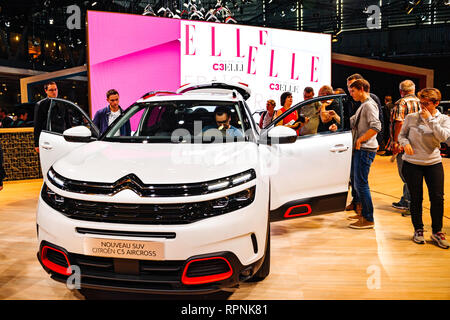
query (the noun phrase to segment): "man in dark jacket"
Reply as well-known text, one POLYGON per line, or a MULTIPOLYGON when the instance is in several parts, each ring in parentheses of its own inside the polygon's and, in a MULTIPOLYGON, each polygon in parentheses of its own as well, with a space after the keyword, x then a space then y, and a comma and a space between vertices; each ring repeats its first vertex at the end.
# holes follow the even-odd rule
POLYGON ((47 96, 47 97, 43 99, 36 103, 34 111, 34 135, 35 149, 39 154, 39 138, 42 130, 46 129, 47 125, 47 119, 50 106, 50 98, 57 98, 58 94, 58 90, 57 86, 55 82, 51 81, 44 85, 44 90, 47 96))
MULTIPOLYGON (((123 111, 119 104, 119 95, 118 90, 112 89, 107 91, 106 95, 106 99, 109 105, 106 107, 97 111, 94 117, 93 121, 99 130, 101 136, 108 128, 123 112, 123 111)), ((125 136, 131 136, 131 126, 129 120, 120 128, 120 132, 117 132, 116 135, 125 136)))

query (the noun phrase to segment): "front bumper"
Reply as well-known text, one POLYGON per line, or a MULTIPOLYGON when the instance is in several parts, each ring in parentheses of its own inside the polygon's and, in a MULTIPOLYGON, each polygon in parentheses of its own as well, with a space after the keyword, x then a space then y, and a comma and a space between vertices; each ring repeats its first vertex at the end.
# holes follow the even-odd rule
MULTIPOLYGON (((42 263, 41 254, 42 246, 49 245, 65 253, 71 265, 80 266, 81 287, 106 290, 155 293, 204 293, 217 291, 235 286, 258 270, 263 261, 267 229, 268 213, 268 189, 261 184, 257 184, 255 198, 252 204, 244 208, 218 216, 183 225, 160 225, 126 224, 76 220, 65 216, 51 207, 40 198, 38 206, 37 221, 38 239, 39 243, 38 258, 46 271, 50 273, 55 280, 66 282, 68 276, 51 270, 42 263), (163 242, 164 254, 163 260, 156 261, 98 257, 86 254, 85 243, 86 238, 163 242), (183 272, 190 261, 211 257, 221 257, 230 263, 232 274, 225 279, 205 284, 185 285, 182 280, 183 272), (127 271, 126 264, 132 269, 131 273, 127 271)), ((242 189, 249 187, 245 184, 242 189)), ((210 197, 202 197, 206 200, 210 197)))
MULTIPOLYGON (((84 288, 89 289, 137 293, 162 294, 208 294, 223 290, 234 290, 238 285, 240 281, 244 281, 251 277, 260 267, 264 257, 248 266, 242 265, 236 255, 230 252, 220 252, 211 254, 195 256, 183 261, 159 261, 137 260, 98 257, 69 253, 65 249, 44 241, 42 241, 37 257, 42 266, 51 276, 55 281, 77 286, 72 288, 80 289, 84 288), (185 284, 187 271, 192 264, 204 261, 220 261, 227 261, 228 270, 217 271, 219 276, 228 273, 224 279, 202 284, 185 284), (61 274, 65 271, 56 271, 43 262, 42 251, 43 247, 56 249, 65 255, 69 263, 70 269, 66 269, 71 275, 61 274)), ((193 272, 190 268, 190 274, 202 272, 216 268, 224 267, 210 264, 199 265, 193 272)), ((201 277, 193 277, 189 279, 200 279, 201 277)), ((52 258, 57 262, 57 258, 52 258)))

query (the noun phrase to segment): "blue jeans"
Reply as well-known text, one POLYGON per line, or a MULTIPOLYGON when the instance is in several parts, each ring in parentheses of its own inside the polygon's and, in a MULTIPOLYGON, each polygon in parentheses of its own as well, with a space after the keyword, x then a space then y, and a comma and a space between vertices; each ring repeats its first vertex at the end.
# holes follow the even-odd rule
POLYGON ((362 216, 367 220, 372 222, 374 221, 373 216, 373 205, 369 186, 368 181, 368 177, 371 165, 377 152, 373 152, 361 150, 355 150, 353 156, 352 162, 353 166, 353 188, 355 189, 357 197, 354 201, 361 203, 362 207, 362 216))

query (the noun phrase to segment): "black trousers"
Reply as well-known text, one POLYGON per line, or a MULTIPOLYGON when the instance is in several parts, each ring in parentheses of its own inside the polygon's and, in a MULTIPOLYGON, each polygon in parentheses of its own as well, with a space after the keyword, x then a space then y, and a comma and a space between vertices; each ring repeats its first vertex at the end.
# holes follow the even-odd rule
POLYGON ((432 232, 435 233, 442 231, 444 204, 444 172, 442 163, 426 166, 417 165, 404 161, 402 172, 407 184, 411 198, 410 209, 412 222, 415 230, 423 229, 422 212, 423 190, 423 180, 424 178, 427 185, 431 206, 430 210, 432 222, 432 232))

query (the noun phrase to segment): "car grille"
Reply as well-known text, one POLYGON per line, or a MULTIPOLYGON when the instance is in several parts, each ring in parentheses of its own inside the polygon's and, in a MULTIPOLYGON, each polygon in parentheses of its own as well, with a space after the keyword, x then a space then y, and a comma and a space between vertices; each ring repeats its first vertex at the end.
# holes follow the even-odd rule
POLYGON ((230 271, 230 268, 227 263, 223 260, 217 259, 206 261, 195 261, 191 263, 187 271, 186 275, 189 277, 199 277, 217 274, 225 273, 230 271))
POLYGON ((137 274, 120 274, 116 272, 115 267, 121 260, 125 262, 125 259, 106 258, 76 254, 70 254, 71 264, 79 266, 82 279, 82 283, 96 285, 130 286, 139 289, 140 287, 144 288, 150 286, 155 289, 164 290, 171 290, 181 286, 180 280, 184 264, 184 261, 155 261, 133 260, 138 265, 137 274))
POLYGON ((67 268, 68 266, 65 256, 61 253, 57 251, 53 250, 49 250, 46 252, 47 258, 48 260, 56 264, 67 268))
POLYGON ((185 224, 194 222, 211 217, 228 213, 245 207, 251 204, 254 200, 256 187, 254 186, 228 196, 212 200, 192 203, 164 204, 134 204, 103 202, 79 200, 58 195, 44 184, 41 194, 42 198, 49 206, 70 218, 80 220, 116 223, 141 224, 185 224))

